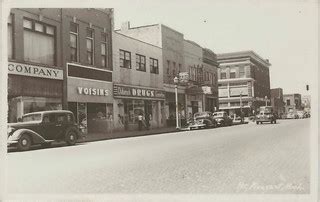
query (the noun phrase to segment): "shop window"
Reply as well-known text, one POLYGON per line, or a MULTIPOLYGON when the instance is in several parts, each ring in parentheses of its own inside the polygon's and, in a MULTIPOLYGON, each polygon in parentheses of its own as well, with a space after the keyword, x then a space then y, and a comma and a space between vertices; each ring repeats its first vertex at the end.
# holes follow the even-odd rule
POLYGON ((127 51, 123 50, 120 49, 120 67, 127 68, 131 69, 131 53, 127 51))
POLYGON ((146 57, 142 55, 136 54, 136 69, 140 71, 144 71, 145 73, 146 69, 146 57))
POLYGON ((8 35, 7 40, 8 38, 7 44, 8 58, 10 59, 14 58, 13 55, 13 38, 14 40, 13 33, 13 16, 11 13, 8 18, 8 30, 7 37, 8 35))
POLYGON ((44 64, 51 65, 55 65, 55 34, 53 26, 48 25, 28 19, 24 19, 23 22, 24 30, 23 34, 24 40, 24 60, 26 61, 44 64), (50 29, 52 31, 46 31, 50 29))
POLYGON ((102 33, 101 36, 102 40, 101 41, 101 66, 105 68, 109 67, 108 66, 108 58, 107 60, 108 56, 107 41, 107 35, 104 33, 102 33))
POLYGON ((150 58, 150 73, 159 74, 159 71, 158 60, 153 58, 150 58))
POLYGON ((70 25, 70 60, 73 62, 78 62, 78 31, 78 24, 71 22, 70 25))

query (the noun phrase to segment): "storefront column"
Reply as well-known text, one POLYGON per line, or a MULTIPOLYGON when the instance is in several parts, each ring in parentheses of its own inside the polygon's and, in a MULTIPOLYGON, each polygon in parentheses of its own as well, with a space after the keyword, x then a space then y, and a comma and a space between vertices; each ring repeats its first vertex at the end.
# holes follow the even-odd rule
POLYGON ((161 101, 157 101, 157 113, 158 111, 157 118, 157 127, 160 127, 161 125, 162 114, 161 113, 161 101))
POLYGON ((24 113, 24 103, 22 98, 20 98, 18 102, 20 104, 17 104, 17 119, 22 117, 24 113))

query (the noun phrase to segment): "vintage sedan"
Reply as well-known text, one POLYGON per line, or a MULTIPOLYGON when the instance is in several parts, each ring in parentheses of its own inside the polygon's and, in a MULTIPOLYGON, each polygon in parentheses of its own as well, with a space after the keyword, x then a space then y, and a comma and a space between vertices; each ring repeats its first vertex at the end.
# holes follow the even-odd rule
POLYGON ((17 148, 22 151, 29 150, 32 145, 37 145, 50 146, 51 143, 55 141, 65 141, 69 145, 74 145, 79 138, 83 137, 82 133, 79 130, 79 128, 75 121, 73 113, 71 111, 63 110, 55 110, 51 111, 43 111, 30 113, 23 116, 21 122, 8 124, 8 137, 7 144, 9 147, 13 146, 17 148))
POLYGON ((221 111, 213 113, 213 117, 215 120, 217 124, 217 126, 231 126, 233 123, 233 121, 228 115, 225 111, 221 111))

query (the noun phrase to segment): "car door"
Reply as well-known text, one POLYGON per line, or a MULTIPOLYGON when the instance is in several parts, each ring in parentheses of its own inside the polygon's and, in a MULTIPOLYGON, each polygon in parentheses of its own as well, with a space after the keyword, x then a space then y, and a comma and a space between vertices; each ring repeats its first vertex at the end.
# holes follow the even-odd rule
POLYGON ((54 140, 56 131, 56 119, 55 114, 44 114, 41 126, 42 133, 41 134, 44 139, 49 140, 54 140))
POLYGON ((63 139, 63 138, 65 134, 65 132, 68 126, 68 123, 66 113, 57 113, 56 116, 56 126, 55 124, 56 128, 55 139, 63 139))

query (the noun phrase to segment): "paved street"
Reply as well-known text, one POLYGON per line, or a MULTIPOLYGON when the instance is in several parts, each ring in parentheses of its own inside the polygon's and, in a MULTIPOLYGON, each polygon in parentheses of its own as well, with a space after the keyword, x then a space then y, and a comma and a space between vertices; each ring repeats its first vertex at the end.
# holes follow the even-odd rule
POLYGON ((30 193, 34 194, 45 193, 53 194, 60 193, 160 193, 308 193, 310 181, 309 174, 310 165, 309 156, 309 134, 310 118, 301 120, 279 120, 277 124, 265 124, 261 125, 249 124, 222 128, 147 136, 141 137, 118 139, 80 144, 70 147, 58 147, 46 149, 38 149, 26 152, 12 152, 8 154, 8 190, 9 194, 30 193))

